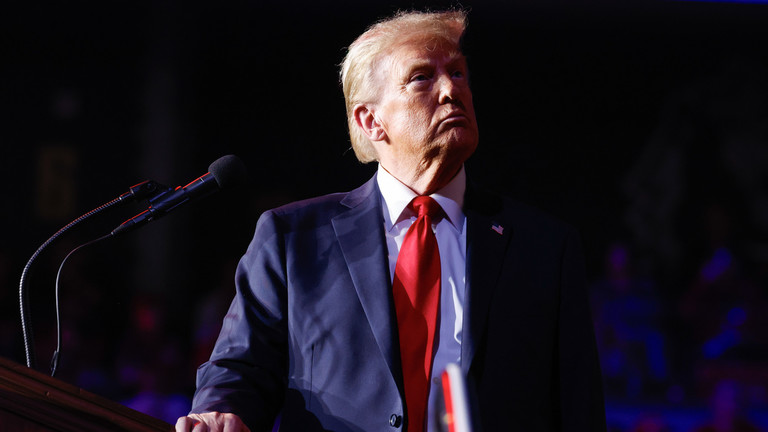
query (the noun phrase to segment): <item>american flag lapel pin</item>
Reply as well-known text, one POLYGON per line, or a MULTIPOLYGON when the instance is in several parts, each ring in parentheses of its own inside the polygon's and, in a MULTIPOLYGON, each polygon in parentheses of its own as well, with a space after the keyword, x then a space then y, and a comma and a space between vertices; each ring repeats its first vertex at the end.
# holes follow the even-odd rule
POLYGON ((504 227, 503 227, 497 223, 493 223, 491 227, 491 229, 500 235, 504 235, 503 234, 504 227))

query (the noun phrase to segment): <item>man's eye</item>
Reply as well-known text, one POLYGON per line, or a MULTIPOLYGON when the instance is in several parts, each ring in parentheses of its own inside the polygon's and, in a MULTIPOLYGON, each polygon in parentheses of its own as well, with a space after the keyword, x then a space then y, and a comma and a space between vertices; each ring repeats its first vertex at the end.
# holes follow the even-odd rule
POLYGON ((429 78, 427 75, 423 74, 417 74, 412 77, 411 81, 415 81, 416 82, 421 81, 425 81, 429 79, 429 78))
POLYGON ((452 73, 452 77, 457 78, 462 78, 464 77, 464 73, 461 71, 455 71, 452 73))

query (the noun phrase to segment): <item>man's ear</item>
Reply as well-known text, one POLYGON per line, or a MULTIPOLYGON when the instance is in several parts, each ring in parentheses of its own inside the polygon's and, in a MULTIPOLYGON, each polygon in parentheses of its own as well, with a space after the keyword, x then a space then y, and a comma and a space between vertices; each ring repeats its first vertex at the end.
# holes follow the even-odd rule
POLYGON ((385 140, 386 133, 382 125, 371 108, 364 104, 357 104, 353 109, 353 114, 356 122, 368 139, 373 142, 385 140))

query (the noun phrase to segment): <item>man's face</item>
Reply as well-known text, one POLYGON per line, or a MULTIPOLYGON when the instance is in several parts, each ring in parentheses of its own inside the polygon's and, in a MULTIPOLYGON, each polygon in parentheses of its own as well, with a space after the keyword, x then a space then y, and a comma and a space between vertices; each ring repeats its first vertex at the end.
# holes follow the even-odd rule
POLYGON ((376 117, 383 127, 394 155, 399 158, 417 158, 421 162, 464 162, 476 148, 478 140, 478 130, 468 80, 468 72, 465 58, 453 44, 435 41, 416 36, 397 46, 383 60, 376 76, 379 94, 375 109, 376 117))

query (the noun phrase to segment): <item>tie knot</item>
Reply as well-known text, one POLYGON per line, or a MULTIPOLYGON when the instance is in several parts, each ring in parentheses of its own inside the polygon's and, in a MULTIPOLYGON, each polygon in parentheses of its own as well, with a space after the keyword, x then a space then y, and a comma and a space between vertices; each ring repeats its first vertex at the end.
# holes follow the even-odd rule
POLYGON ((432 220, 440 214, 442 210, 439 204, 432 198, 428 196, 417 196, 412 200, 411 205, 415 212, 417 213, 418 217, 429 216, 432 220))

